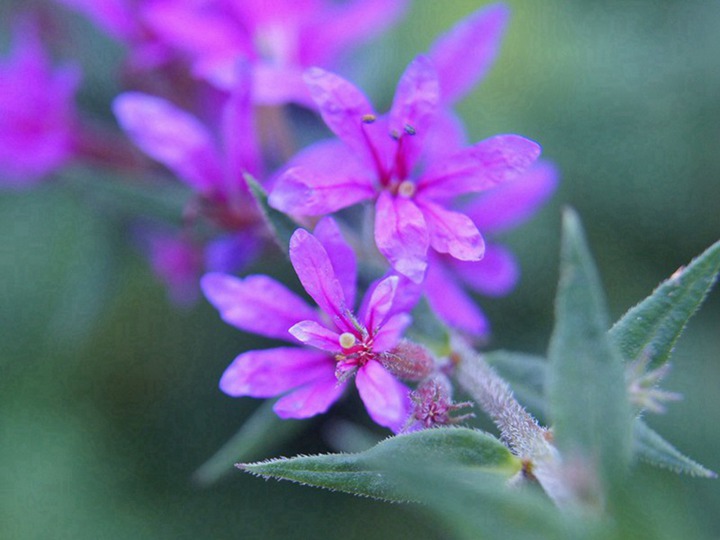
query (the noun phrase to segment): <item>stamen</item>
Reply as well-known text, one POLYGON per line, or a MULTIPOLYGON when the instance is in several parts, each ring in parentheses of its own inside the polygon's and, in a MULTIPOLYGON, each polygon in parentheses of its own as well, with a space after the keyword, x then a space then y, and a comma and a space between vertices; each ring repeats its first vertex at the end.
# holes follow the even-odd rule
POLYGON ((400 133, 396 130, 392 130, 390 133, 391 138, 392 138, 397 141, 398 140, 400 139, 400 133))
POLYGON ((405 133, 406 133, 411 136, 413 136, 417 133, 415 128, 412 126, 408 124, 405 124, 404 129, 405 133))
POLYGON ((352 347, 356 344, 356 339, 355 335, 349 332, 343 332, 339 337, 339 342, 340 346, 344 349, 348 349, 352 347))
POLYGON ((374 114, 366 114, 362 116, 362 122, 366 124, 370 124, 375 122, 377 118, 374 114))
POLYGON ((415 185, 412 181, 408 180, 403 180, 398 186, 397 191, 398 195, 408 198, 412 197, 415 193, 416 189, 415 185))

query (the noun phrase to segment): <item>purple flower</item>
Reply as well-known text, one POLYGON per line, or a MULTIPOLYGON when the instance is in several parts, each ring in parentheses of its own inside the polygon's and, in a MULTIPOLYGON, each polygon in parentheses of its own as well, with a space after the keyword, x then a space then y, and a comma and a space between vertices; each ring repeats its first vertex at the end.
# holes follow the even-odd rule
POLYGON ((252 106, 250 102, 248 72, 240 68, 246 77, 236 88, 224 106, 220 131, 220 146, 216 141, 214 134, 195 117, 164 99, 137 92, 129 92, 119 95, 113 103, 113 110, 120 125, 132 141, 146 154, 163 164, 207 202, 213 205, 212 210, 225 229, 238 228, 257 219, 254 203, 250 195, 243 175, 247 172, 257 177, 261 171, 260 153, 255 136, 252 106))
MULTIPOLYGON (((475 337, 486 337, 490 329, 487 319, 476 303, 466 292, 465 287, 477 293, 492 297, 508 294, 515 286, 519 276, 519 267, 511 251, 502 245, 487 241, 485 255, 481 261, 459 261, 445 255, 433 254, 423 286, 426 297, 435 314, 447 324, 475 337)), ((463 207, 463 212, 471 218, 481 232, 494 234, 516 227, 534 214, 552 195, 558 183, 558 171, 550 162, 538 162, 527 172, 517 179, 480 194, 463 207)))
POLYGON ((212 0, 201 2, 182 2, 175 0, 154 0, 142 12, 143 20, 164 43, 189 55, 195 74, 222 89, 231 89, 235 83, 234 65, 240 58, 251 63, 253 71, 253 98, 259 104, 280 104, 292 101, 304 104, 312 104, 302 80, 302 73, 307 66, 328 65, 351 46, 372 37, 398 18, 407 4, 407 0, 352 0, 340 3, 329 0, 212 0))
POLYGON ((299 297, 269 277, 256 275, 240 279, 228 275, 213 273, 205 275, 201 283, 205 295, 218 310, 225 321, 243 330, 305 346, 301 348, 285 347, 243 353, 235 359, 222 376, 219 387, 230 396, 272 397, 282 395, 273 408, 281 418, 305 418, 324 412, 338 399, 353 376, 361 398, 374 421, 397 432, 402 428, 410 412, 409 390, 383 367, 380 361, 382 353, 396 346, 411 317, 393 309, 399 280, 397 276, 385 277, 369 290, 363 306, 356 316, 351 310, 355 294, 356 261, 351 248, 345 243, 335 222, 328 218, 319 222, 313 235, 299 228, 291 238, 290 249, 291 262, 303 286, 319 307, 319 311, 310 307, 299 297))
POLYGON ((74 102, 74 96, 80 81, 80 72, 74 65, 54 69, 42 46, 37 26, 29 19, 21 19, 14 27, 13 47, 9 56, 0 60, 0 186, 19 187, 31 185, 64 165, 74 154, 73 134, 78 120, 74 102))
POLYGON ((341 140, 320 142, 299 154, 279 177, 270 197, 270 204, 281 211, 301 215, 324 215, 365 200, 375 200, 375 243, 394 269, 417 283, 422 280, 427 266, 428 247, 461 260, 476 261, 483 257, 484 242, 477 228, 466 215, 448 209, 449 202, 458 196, 483 191, 516 177, 534 162, 540 153, 539 145, 518 135, 499 135, 465 148, 456 148, 456 129, 446 121, 448 117, 438 113, 440 90, 436 71, 428 57, 420 56, 410 64, 400 80, 390 112, 384 116, 377 116, 363 93, 349 82, 329 72, 317 68, 307 71, 306 80, 326 124, 341 140), (426 152, 426 142, 432 139, 426 152))

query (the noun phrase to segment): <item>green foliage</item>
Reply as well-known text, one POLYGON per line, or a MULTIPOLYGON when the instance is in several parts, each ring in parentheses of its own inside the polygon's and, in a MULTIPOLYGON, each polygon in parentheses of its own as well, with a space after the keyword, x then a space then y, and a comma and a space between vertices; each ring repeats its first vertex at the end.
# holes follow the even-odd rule
POLYGON ((707 469, 683 454, 638 418, 634 423, 633 428, 635 453, 643 460, 653 465, 669 469, 677 473, 681 473, 708 478, 716 478, 717 474, 707 469))
POLYGON ((431 467, 446 468, 471 475, 478 472, 493 473, 501 478, 508 478, 520 469, 520 463, 500 441, 485 432, 464 428, 437 428, 388 438, 367 451, 355 454, 334 454, 277 459, 264 462, 239 465, 242 469, 257 475, 293 481, 309 485, 392 501, 406 501, 415 499, 406 489, 401 489, 388 472, 390 463, 396 463, 399 458, 405 466, 423 474, 431 467))
POLYGON ((195 481, 202 485, 211 485, 233 470, 233 465, 239 461, 251 459, 261 456, 270 450, 293 438, 297 433, 307 425, 307 421, 289 420, 281 420, 273 410, 275 400, 266 400, 245 422, 234 436, 224 444, 211 458, 198 468, 194 475, 195 481))
POLYGON ((627 312, 610 330, 610 336, 626 361, 641 360, 649 360, 649 368, 657 368, 668 361, 676 342, 690 318, 697 310, 704 300, 715 281, 720 267, 720 241, 716 243, 691 262, 686 268, 682 268, 665 281, 648 297, 627 312))
POLYGON ((556 322, 549 348, 548 398, 558 449, 570 456, 579 456, 599 465, 602 477, 607 477, 624 468, 631 458, 631 415, 621 360, 607 336, 609 322, 600 282, 578 218, 572 210, 564 212, 560 280, 556 301, 556 322))

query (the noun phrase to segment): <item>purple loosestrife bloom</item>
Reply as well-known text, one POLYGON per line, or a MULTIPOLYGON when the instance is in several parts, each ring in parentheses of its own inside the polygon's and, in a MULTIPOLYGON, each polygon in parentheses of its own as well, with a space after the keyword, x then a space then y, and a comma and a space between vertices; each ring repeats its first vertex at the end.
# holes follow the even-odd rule
POLYGON ((325 0, 208 0, 201 2, 181 2, 177 0, 154 0, 143 11, 143 20, 163 42, 189 56, 196 75, 223 89, 233 88, 235 81, 234 65, 240 57, 251 63, 253 71, 253 98, 257 103, 274 105, 289 102, 312 105, 302 79, 304 68, 317 65, 329 66, 348 48, 375 35, 395 21, 404 11, 407 0, 351 0, 344 2, 325 0))
POLYGON ((14 38, 10 55, 0 60, 0 187, 20 187, 31 185, 64 165, 74 154, 74 131, 78 122, 74 101, 74 95, 80 82, 80 72, 75 66, 54 68, 42 47, 37 26, 29 19, 19 19, 14 28, 14 38))
POLYGON ((213 273, 205 275, 201 283, 205 295, 218 310, 225 321, 243 330, 305 346, 249 351, 238 356, 226 370, 220 381, 221 390, 232 396, 272 397, 282 395, 273 408, 281 418, 305 418, 324 412, 340 397, 352 375, 361 398, 374 421, 397 432, 403 427, 410 412, 409 389, 385 369, 380 361, 382 354, 396 346, 411 317, 393 309, 399 280, 397 276, 384 278, 371 288, 357 316, 351 311, 355 295, 356 261, 351 248, 345 243, 335 222, 327 218, 318 223, 313 235, 299 228, 290 239, 291 262, 304 288, 320 307, 319 311, 310 307, 299 297, 268 276, 255 275, 240 279, 228 275, 213 273))
POLYGON ((483 191, 516 177, 534 162, 541 152, 538 144, 517 135, 499 135, 458 150, 455 130, 439 113, 440 90, 436 71, 428 57, 420 56, 410 64, 400 80, 390 112, 383 116, 377 116, 364 94, 351 83, 332 73, 316 68, 308 71, 305 79, 326 123, 339 139, 317 143, 294 158, 278 179, 270 196, 270 204, 279 210, 298 215, 321 215, 333 212, 365 200, 375 200, 375 243, 394 270, 417 282, 421 281, 426 270, 429 247, 461 260, 478 261, 484 254, 484 242, 477 228, 467 216, 448 209, 449 202, 458 196, 483 191), (424 146, 432 137, 433 142, 426 153, 424 146))
MULTIPOLYGON (((485 255, 481 261, 459 261, 445 255, 433 254, 424 283, 425 295, 435 314, 449 325, 480 339, 489 333, 489 323, 477 304, 466 292, 463 285, 478 293, 493 297, 506 295, 514 288, 519 276, 519 268, 514 256, 506 247, 487 241, 485 255)), ((542 161, 537 163, 521 177, 479 195, 463 207, 463 212, 471 218, 481 232, 493 234, 514 228, 533 215, 552 195, 558 183, 558 172, 553 164, 542 161)))

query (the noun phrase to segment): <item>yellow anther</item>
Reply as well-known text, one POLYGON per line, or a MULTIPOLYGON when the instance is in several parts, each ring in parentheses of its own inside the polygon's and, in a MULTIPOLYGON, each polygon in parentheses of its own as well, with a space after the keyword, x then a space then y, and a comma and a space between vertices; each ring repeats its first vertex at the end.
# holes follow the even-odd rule
POLYGON ((362 122, 368 124, 375 122, 377 118, 374 114, 366 114, 362 116, 362 122))
POLYGON ((415 193, 416 189, 415 185, 412 181, 408 180, 404 180, 399 184, 397 189, 397 193, 401 196, 408 198, 412 197, 415 193))
POLYGON ((349 332, 343 332, 339 337, 339 342, 340 346, 344 349, 348 349, 352 347, 356 344, 356 339, 355 335, 349 332))

